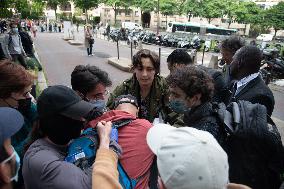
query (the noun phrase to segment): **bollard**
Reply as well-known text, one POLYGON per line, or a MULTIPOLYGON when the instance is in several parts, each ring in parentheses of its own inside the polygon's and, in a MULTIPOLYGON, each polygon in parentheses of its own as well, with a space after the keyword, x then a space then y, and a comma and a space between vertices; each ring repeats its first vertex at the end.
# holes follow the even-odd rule
POLYGON ((202 61, 202 65, 203 65, 204 59, 205 49, 205 45, 203 49, 202 61))
POLYGON ((118 39, 117 41, 117 49, 118 59, 118 61, 120 57, 119 54, 119 48, 118 39))
POLYGON ((159 60, 161 63, 161 48, 159 46, 159 60))
POLYGON ((131 54, 131 61, 133 58, 133 45, 132 40, 130 44, 131 54))

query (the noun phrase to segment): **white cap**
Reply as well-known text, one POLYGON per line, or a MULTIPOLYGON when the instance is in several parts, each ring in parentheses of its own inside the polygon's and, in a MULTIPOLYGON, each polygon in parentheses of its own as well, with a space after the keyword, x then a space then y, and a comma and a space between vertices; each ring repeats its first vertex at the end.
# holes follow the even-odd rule
POLYGON ((157 160, 158 168, 161 178, 167 189, 221 189, 225 188, 229 180, 228 175, 228 168, 229 170, 227 154, 222 148, 211 134, 205 131, 198 130, 194 128, 188 127, 176 128, 166 124, 156 124, 147 132, 147 142, 150 148, 157 156, 157 160))

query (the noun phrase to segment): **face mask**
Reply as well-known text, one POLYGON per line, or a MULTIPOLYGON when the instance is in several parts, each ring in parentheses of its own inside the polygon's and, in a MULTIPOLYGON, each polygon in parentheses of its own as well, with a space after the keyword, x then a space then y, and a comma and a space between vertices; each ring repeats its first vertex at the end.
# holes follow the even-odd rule
POLYGON ((14 33, 18 33, 18 28, 12 28, 12 30, 14 33))
POLYGON ((185 105, 185 103, 180 100, 170 100, 169 103, 170 108, 175 112, 178 113, 184 113, 190 109, 185 105))
POLYGON ((17 100, 18 102, 18 108, 17 108, 20 112, 24 113, 29 111, 31 107, 31 98, 28 98, 24 99, 17 100))
POLYGON ((89 121, 93 120, 100 116, 105 112, 107 111, 106 106, 106 102, 103 100, 90 100, 89 102, 93 104, 95 104, 95 108, 90 112, 88 114, 85 118, 88 122, 89 121))
POLYGON ((12 160, 13 157, 15 157, 15 162, 16 160, 15 165, 15 169, 13 170, 15 174, 10 180, 11 181, 16 181, 17 183, 18 179, 18 174, 20 167, 21 163, 20 165, 20 158, 18 154, 13 147, 12 147, 14 151, 12 155, 2 162, 0 163, 4 163, 2 164, 9 162, 11 160, 12 160))
POLYGON ((79 137, 84 126, 84 122, 76 120, 71 119, 63 116, 58 115, 51 118, 47 121, 49 122, 44 129, 46 131, 44 131, 47 135, 50 140, 56 144, 61 145, 65 145, 71 141, 71 140, 76 138, 79 137))

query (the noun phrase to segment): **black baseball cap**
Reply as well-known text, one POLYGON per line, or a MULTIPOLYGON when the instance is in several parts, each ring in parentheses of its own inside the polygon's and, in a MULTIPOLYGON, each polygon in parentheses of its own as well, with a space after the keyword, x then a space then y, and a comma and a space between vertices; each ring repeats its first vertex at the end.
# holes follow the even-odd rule
POLYGON ((114 108, 117 108, 118 105, 125 103, 129 103, 137 107, 138 108, 139 106, 137 100, 137 98, 132 95, 128 94, 129 95, 121 95, 116 98, 115 99, 114 104, 114 108))
POLYGON ((54 116, 52 115, 59 114, 68 117, 72 119, 79 120, 83 117, 87 116, 90 111, 95 108, 95 105, 91 103, 84 101, 75 91, 70 88, 66 86, 60 85, 55 85, 49 87, 42 91, 42 92, 38 99, 37 104, 37 110, 40 118, 44 118, 54 116))

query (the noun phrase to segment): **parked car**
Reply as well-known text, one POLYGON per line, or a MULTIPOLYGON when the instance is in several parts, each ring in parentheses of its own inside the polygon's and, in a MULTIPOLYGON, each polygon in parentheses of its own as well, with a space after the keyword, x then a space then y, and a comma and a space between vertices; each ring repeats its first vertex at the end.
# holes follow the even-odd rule
POLYGON ((133 29, 138 30, 143 30, 142 26, 136 23, 132 22, 122 22, 122 28, 124 28, 128 30, 135 30, 133 29))
POLYGON ((258 40, 265 41, 272 41, 273 39, 273 35, 271 34, 263 34, 259 35, 256 39, 258 40))

